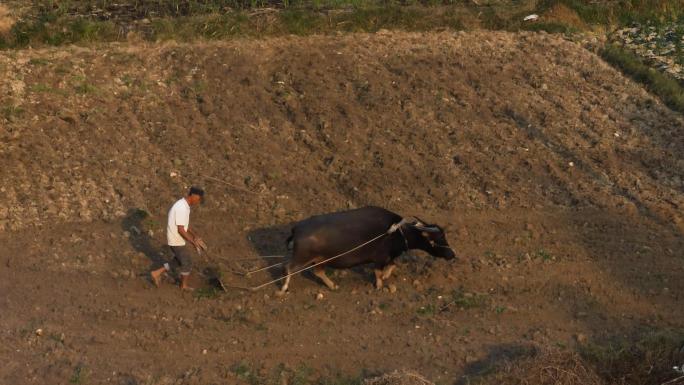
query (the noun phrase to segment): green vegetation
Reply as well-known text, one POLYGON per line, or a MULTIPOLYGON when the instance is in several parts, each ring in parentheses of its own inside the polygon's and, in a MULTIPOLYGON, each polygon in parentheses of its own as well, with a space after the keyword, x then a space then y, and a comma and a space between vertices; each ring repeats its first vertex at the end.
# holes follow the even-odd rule
POLYGON ((662 23, 684 20, 684 0, 629 0, 607 1, 572 0, 538 0, 511 5, 506 3, 482 5, 463 0, 233 0, 181 0, 125 1, 114 8, 110 0, 75 0, 67 1, 44 0, 35 2, 28 15, 15 24, 7 36, 0 36, 0 48, 18 48, 46 45, 85 44, 99 42, 124 41, 131 38, 152 41, 167 40, 226 39, 236 37, 263 37, 288 34, 304 35, 318 33, 353 32, 373 32, 383 29, 398 29, 412 31, 479 28, 499 30, 527 30, 569 34, 598 27, 608 30, 634 22, 662 23), (536 22, 522 22, 523 17, 531 13, 552 15, 536 22), (562 6, 568 11, 557 16, 551 11, 562 6), (104 10, 108 12, 108 18, 101 17, 104 10))
POLYGON ((549 252, 544 249, 540 249, 536 254, 536 256, 540 258, 544 261, 546 262, 547 261, 555 260, 555 257, 550 254, 549 252))
POLYGON ((85 373, 83 366, 79 365, 74 369, 74 371, 69 381, 72 384, 82 384, 84 383, 85 373))
POLYGON ((560 4, 565 6, 575 12, 581 20, 589 24, 608 25, 624 25, 635 22, 678 20, 684 17, 684 1, 680 0, 630 0, 608 1, 566 0, 542 0, 538 5, 538 9, 542 12, 560 4))
POLYGON ((616 45, 607 45, 602 52, 602 56, 606 61, 622 70, 623 72, 637 81, 643 83, 650 91, 658 96, 672 109, 684 112, 684 89, 680 83, 675 79, 652 68, 647 65, 632 52, 616 45))
POLYGON ((684 359, 684 351, 681 350, 684 345, 684 334, 680 331, 658 330, 660 331, 648 331, 631 341, 620 339, 599 344, 589 344, 580 349, 580 353, 583 359, 591 364, 600 377, 611 383, 621 383, 660 384, 671 379, 676 374, 672 370, 673 365, 680 365, 684 359))
POLYGON ((196 289, 193 293, 195 298, 200 299, 204 298, 209 299, 213 299, 218 297, 221 292, 220 290, 214 287, 203 287, 196 289))
POLYGON ((431 304, 427 304, 429 305, 422 306, 416 310, 416 313, 421 316, 425 316, 427 317, 432 316, 435 314, 436 310, 435 306, 431 304))
POLYGON ((29 90, 32 92, 38 93, 47 92, 51 92, 52 90, 52 88, 44 84, 40 83, 38 84, 36 84, 29 86, 29 90))
POLYGON ((261 383, 259 377, 251 367, 247 364, 243 362, 239 362, 241 363, 236 364, 231 367, 231 371, 239 378, 246 381, 250 384, 256 385, 261 383))
POLYGON ((359 385, 363 383, 363 379, 366 375, 363 372, 356 376, 351 376, 339 373, 332 376, 320 377, 317 378, 312 368, 306 365, 301 365, 293 369, 287 368, 282 364, 265 373, 244 362, 241 362, 231 367, 231 371, 240 379, 254 385, 279 385, 285 383, 293 385, 306 385, 310 384, 329 385, 359 385))
POLYGON ((74 90, 79 94, 88 94, 93 93, 97 90, 95 86, 89 83, 85 77, 81 76, 77 76, 73 78, 74 84, 74 90))
POLYGON ((24 109, 18 106, 14 105, 8 105, 0 107, 0 116, 4 117, 7 121, 13 121, 18 118, 21 118, 24 114, 24 109))
POLYGON ((673 366, 681 364, 684 360, 684 353, 681 349, 684 344, 684 334, 680 331, 643 331, 629 338, 621 335, 614 340, 598 341, 580 346, 578 350, 568 348, 564 342, 556 342, 556 347, 522 349, 505 361, 499 361, 479 372, 469 381, 474 384, 555 384, 559 385, 580 384, 596 385, 625 384, 660 385, 676 378, 680 375, 672 370, 673 366))
POLYGON ((453 290, 451 298, 452 298, 452 304, 462 309, 469 309, 478 308, 486 306, 489 302, 489 298, 485 294, 469 293, 464 292, 463 289, 460 288, 453 290))
POLYGON ((29 64, 36 66, 43 66, 49 64, 49 62, 47 59, 39 58, 32 58, 29 60, 29 64))

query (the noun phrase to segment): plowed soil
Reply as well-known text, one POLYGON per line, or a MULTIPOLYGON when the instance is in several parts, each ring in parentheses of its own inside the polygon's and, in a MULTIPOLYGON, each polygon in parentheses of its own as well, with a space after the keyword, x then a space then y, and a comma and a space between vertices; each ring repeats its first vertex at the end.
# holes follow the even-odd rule
MULTIPOLYGON (((471 33, 388 33, 191 44, 121 45, 0 52, 0 354, 0 382, 10 384, 219 384, 249 382, 284 370, 306 383, 321 379, 413 369, 439 384, 460 383, 497 360, 522 354, 531 343, 572 348, 646 330, 684 327, 684 214, 684 119, 582 47, 547 34, 471 33), (193 211, 191 221, 211 248, 206 258, 194 256, 197 271, 221 271, 226 285, 257 285, 280 272, 244 278, 230 271, 261 266, 274 260, 238 261, 262 255, 284 254, 288 224, 314 214, 373 204, 443 225, 459 259, 447 262, 416 252, 403 257, 390 283, 396 290, 375 291, 364 268, 331 274, 341 289, 331 292, 309 275, 294 277, 289 294, 275 297, 274 286, 255 292, 202 290, 183 294, 169 280, 157 290, 147 280, 151 260, 170 253, 163 247, 166 210, 192 183, 207 188, 207 203, 193 211)), ((195 275, 196 285, 207 286, 205 277, 195 275)))

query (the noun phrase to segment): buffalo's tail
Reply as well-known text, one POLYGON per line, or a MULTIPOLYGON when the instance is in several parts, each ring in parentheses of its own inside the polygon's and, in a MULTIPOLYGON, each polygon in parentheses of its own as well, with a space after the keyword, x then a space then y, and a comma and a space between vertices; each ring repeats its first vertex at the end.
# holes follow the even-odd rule
POLYGON ((291 234, 286 240, 286 246, 288 251, 292 251, 293 247, 293 242, 294 234, 291 234))

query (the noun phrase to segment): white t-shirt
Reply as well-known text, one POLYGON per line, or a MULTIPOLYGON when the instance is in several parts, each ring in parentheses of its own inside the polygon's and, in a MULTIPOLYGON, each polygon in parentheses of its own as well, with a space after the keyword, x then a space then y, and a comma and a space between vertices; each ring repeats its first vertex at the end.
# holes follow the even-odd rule
POLYGON ((182 225, 187 232, 189 225, 190 207, 184 197, 176 202, 174 204, 168 212, 167 231, 167 242, 169 246, 184 246, 186 242, 179 233, 177 226, 182 225))

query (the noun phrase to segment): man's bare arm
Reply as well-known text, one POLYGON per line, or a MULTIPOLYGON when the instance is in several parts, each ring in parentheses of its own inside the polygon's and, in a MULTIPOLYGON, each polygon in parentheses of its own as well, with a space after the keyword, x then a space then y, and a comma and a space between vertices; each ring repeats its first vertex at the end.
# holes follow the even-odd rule
POLYGON ((181 236, 183 238, 190 243, 195 247, 197 247, 195 240, 196 236, 190 231, 186 231, 183 225, 178 225, 177 228, 178 228, 178 232, 181 236))

